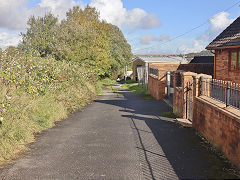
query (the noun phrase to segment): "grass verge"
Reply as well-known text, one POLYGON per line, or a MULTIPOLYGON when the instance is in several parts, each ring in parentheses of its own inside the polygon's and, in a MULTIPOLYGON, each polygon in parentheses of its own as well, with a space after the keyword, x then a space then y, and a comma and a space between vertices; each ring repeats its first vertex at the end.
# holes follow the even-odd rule
POLYGON ((175 115, 172 111, 167 111, 169 112, 165 112, 161 113, 161 116, 169 118, 172 118, 175 119, 179 117, 175 115))
POLYGON ((116 83, 116 81, 109 78, 104 78, 106 79, 102 79, 97 82, 97 93, 98 95, 102 95, 103 91, 102 87, 104 87, 102 86, 108 87, 116 83))
POLYGON ((66 118, 68 114, 92 102, 92 100, 96 98, 98 86, 96 75, 90 70, 75 63, 63 61, 57 61, 51 57, 42 58, 38 56, 30 57, 18 51, 17 53, 13 54, 4 53, 1 57, 0 82, 0 166, 19 156, 20 153, 27 150, 26 144, 30 143, 34 141, 35 134, 53 126, 55 121, 59 121, 66 118))
MULTIPOLYGON (((35 141, 35 133, 39 133, 43 130, 53 127, 55 121, 59 121, 67 118, 68 114, 84 106, 92 101, 96 96, 96 91, 94 86, 90 84, 86 83, 80 85, 70 86, 66 89, 55 89, 46 93, 45 95, 33 97, 26 93, 20 89, 13 90, 9 96, 11 96, 11 102, 12 106, 10 110, 5 115, 4 119, 5 119, 0 128, 0 165, 4 165, 13 159, 19 157, 20 154, 28 149, 26 145, 27 144, 35 141)), ((0 91, 5 92, 4 87, 0 91)))
POLYGON ((128 90, 133 93, 141 96, 143 99, 148 100, 154 100, 154 99, 149 93, 146 88, 138 85, 139 84, 132 81, 126 81, 126 82, 122 84, 122 87, 127 90, 128 90))

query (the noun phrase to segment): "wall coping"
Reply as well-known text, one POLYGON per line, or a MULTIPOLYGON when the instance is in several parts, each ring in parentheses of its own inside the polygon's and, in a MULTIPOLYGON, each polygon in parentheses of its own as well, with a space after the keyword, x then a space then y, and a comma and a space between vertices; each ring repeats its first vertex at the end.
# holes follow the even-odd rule
POLYGON ((195 64, 200 65, 204 64, 205 66, 205 64, 208 65, 214 65, 214 63, 189 63, 187 64, 192 64, 197 65, 195 64))
POLYGON ((193 72, 188 71, 186 72, 181 73, 185 76, 193 76, 198 74, 193 72))
POLYGON ((182 91, 182 87, 176 87, 175 86, 176 90, 181 91, 182 91))
POLYGON ((235 120, 239 123, 240 123, 240 110, 236 109, 237 108, 230 107, 226 108, 226 105, 223 103, 206 96, 200 96, 195 98, 202 102, 203 102, 213 107, 219 109, 217 110, 224 114, 228 116, 229 116, 235 120))
POLYGON ((200 78, 202 76, 206 79, 207 78, 208 79, 212 79, 212 76, 211 75, 203 74, 198 74, 193 77, 195 78, 200 78))
POLYGON ((159 79, 158 76, 151 74, 148 75, 153 78, 158 80, 159 79))
POLYGON ((183 64, 189 64, 187 63, 173 62, 149 62, 151 66, 152 65, 156 65, 161 64, 159 65, 166 64, 170 64, 168 65, 174 64, 172 65, 180 64, 178 65, 183 64))

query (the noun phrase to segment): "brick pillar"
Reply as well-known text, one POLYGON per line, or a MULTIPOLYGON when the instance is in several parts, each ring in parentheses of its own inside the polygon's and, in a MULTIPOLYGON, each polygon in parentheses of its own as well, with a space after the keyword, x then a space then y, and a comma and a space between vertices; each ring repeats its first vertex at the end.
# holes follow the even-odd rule
POLYGON ((201 75, 197 74, 198 75, 194 75, 193 78, 193 97, 197 97, 200 96, 200 79, 201 75))
POLYGON ((210 95, 210 83, 209 85, 210 80, 211 82, 212 76, 204 74, 198 74, 193 76, 193 127, 195 127, 195 122, 194 120, 196 116, 197 118, 197 107, 195 101, 196 103, 196 97, 199 97, 200 95, 200 77, 203 76, 204 80, 204 81, 208 81, 207 86, 209 86, 209 87, 205 88, 209 91, 206 92, 206 94, 210 95))
POLYGON ((192 124, 194 128, 195 126, 195 122, 194 120, 197 115, 196 102, 195 104, 196 100, 196 97, 200 96, 200 77, 202 76, 198 75, 194 75, 196 76, 193 76, 193 120, 192 124))
MULTIPOLYGON (((188 90, 187 85, 188 83, 192 84, 193 82, 193 76, 195 76, 198 74, 191 72, 183 72, 182 75, 182 81, 183 97, 183 118, 186 119, 188 118, 187 112, 188 114, 188 109, 189 107, 187 106, 188 90)), ((193 84, 191 87, 193 88, 193 84)))
POLYGON ((179 74, 180 72, 180 74, 184 71, 178 71, 180 70, 176 71, 175 70, 173 77, 173 86, 174 90, 173 99, 173 113, 178 116, 181 117, 183 117, 183 95, 182 95, 183 93, 182 86, 178 86, 177 77, 179 74))
POLYGON ((211 83, 210 85, 212 78, 213 77, 209 75, 205 75, 204 73, 203 78, 204 76, 205 85, 206 89, 205 87, 206 94, 205 95, 209 97, 210 97, 211 89, 211 83))

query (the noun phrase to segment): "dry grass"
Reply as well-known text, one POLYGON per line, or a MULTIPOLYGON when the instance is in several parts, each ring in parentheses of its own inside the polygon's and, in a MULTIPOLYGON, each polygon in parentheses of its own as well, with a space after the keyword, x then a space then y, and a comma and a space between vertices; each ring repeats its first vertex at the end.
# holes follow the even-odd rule
POLYGON ((0 159, 0 165, 4 164, 12 159, 17 157, 20 153, 27 150, 26 144, 33 142, 36 134, 41 132, 41 131, 54 126, 54 122, 64 119, 71 113, 91 102, 101 90, 101 86, 113 82, 109 80, 105 80, 98 82, 96 76, 91 70, 72 62, 58 61, 50 57, 42 58, 38 56, 27 57, 24 53, 16 51, 17 52, 4 52, 1 57, 0 82, 0 159))
MULTIPOLYGON (((1 165, 16 157, 20 153, 28 149, 24 146, 29 143, 34 141, 34 135, 40 132, 45 129, 53 127, 55 121, 58 121, 66 118, 68 113, 72 112, 87 104, 95 97, 94 86, 89 84, 81 88, 80 86, 72 87, 63 91, 53 92, 48 93, 43 96, 32 97, 27 94, 28 93, 20 92, 17 90, 11 92, 11 96, 12 98, 11 103, 14 104, 2 124, 0 130, 0 163, 1 165)), ((0 92, 3 92, 0 98, 3 99, 6 89, 7 88, 2 88, 0 92)))
MULTIPOLYGON (((81 83, 70 85, 66 88, 53 88, 49 91, 43 95, 33 96, 27 93, 22 89, 11 90, 8 94, 11 98, 11 108, 8 108, 8 112, 3 113, 5 114, 4 119, 0 128, 0 166, 8 162, 12 159, 17 157, 21 153, 27 150, 26 144, 33 142, 35 134, 40 132, 45 129, 53 127, 55 121, 59 121, 66 118, 68 114, 91 102, 96 96, 96 89, 95 85, 88 82, 81 83)), ((7 88, 3 87, 0 90, 0 101, 4 101, 7 93, 7 88)))

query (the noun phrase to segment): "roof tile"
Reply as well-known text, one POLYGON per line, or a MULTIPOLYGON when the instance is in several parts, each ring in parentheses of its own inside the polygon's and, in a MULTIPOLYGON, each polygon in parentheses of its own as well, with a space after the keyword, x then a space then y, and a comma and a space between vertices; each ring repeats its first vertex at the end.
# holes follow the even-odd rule
POLYGON ((205 48, 207 49, 214 49, 220 47, 236 46, 240 46, 240 17, 239 17, 229 26, 218 36, 205 48))

